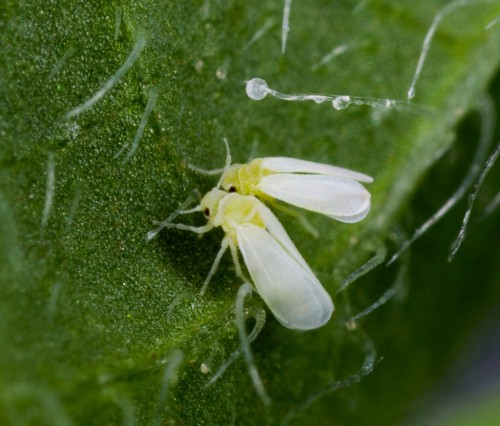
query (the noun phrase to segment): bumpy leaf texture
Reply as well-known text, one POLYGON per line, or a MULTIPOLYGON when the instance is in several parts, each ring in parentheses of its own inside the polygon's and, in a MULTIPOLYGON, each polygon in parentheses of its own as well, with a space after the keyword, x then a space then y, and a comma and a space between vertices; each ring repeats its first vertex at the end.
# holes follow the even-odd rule
MULTIPOLYGON (((498 284, 492 254, 495 246, 488 233, 499 229, 493 218, 466 241, 460 260, 447 267, 446 250, 458 229, 463 209, 397 263, 367 276, 336 296, 342 280, 376 253, 398 249, 395 227, 404 217, 408 233, 436 209, 463 177, 480 136, 476 117, 459 124, 467 113, 476 109, 499 65, 500 24, 494 23, 500 13, 498 2, 463 1, 443 17, 436 31, 411 103, 404 105, 426 32, 446 1, 320 1, 291 3, 286 50, 282 55, 283 2, 259 1, 22 1, 4 0, 0 6, 0 347, 0 423, 11 424, 289 424, 394 424, 406 415, 409 404, 435 382, 478 319, 491 305, 498 284), (285 329, 273 319, 256 293, 244 302, 248 329, 264 326, 253 344, 255 364, 272 403, 266 407, 256 392, 241 355, 212 385, 208 381, 239 347, 233 303, 241 283, 225 258, 203 298, 198 294, 223 237, 219 230, 203 237, 168 229, 149 242, 145 238, 154 221, 166 218, 196 189, 203 195, 218 179, 197 174, 188 164, 213 170, 224 165, 223 137, 228 137, 235 162, 262 156, 287 156, 339 165, 371 175, 372 211, 362 223, 346 225, 312 214, 304 214, 321 235, 315 240, 295 218, 277 213, 287 231, 334 300, 337 310, 327 327, 305 333, 285 329), (257 102, 245 95, 245 81, 258 76, 282 94, 319 93, 403 100, 401 107, 388 109, 354 105, 338 111, 329 103, 289 102, 270 96, 257 102), (406 293, 360 321, 348 320, 378 299, 396 278, 406 293), (431 182, 422 180, 434 163, 431 182)), ((201 214, 181 218, 193 226, 205 223, 201 214)), ((495 190, 492 179, 484 194, 495 190)), ((498 101, 498 87, 491 94, 498 101)))

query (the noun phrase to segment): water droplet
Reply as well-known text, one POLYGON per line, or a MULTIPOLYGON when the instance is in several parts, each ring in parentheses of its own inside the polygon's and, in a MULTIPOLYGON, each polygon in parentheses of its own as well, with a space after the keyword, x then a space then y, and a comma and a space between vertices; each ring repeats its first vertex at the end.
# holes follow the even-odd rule
POLYGON ((314 102, 318 104, 322 103, 327 100, 324 96, 320 95, 314 95, 309 98, 314 101, 314 102))
POLYGON ((389 109, 395 107, 396 103, 394 100, 387 99, 385 103, 385 107, 389 109))
POLYGON ((340 96, 333 99, 332 104, 333 108, 337 110, 341 110, 346 108, 351 104, 351 100, 349 96, 340 96))
POLYGON ((227 75, 227 70, 221 67, 216 70, 216 77, 220 79, 225 79, 227 75))
POLYGON ((228 57, 224 60, 224 62, 216 71, 216 77, 219 79, 225 79, 227 75, 229 67, 231 63, 231 59, 232 58, 228 57))
POLYGON ((246 82, 246 93, 249 98, 255 100, 260 100, 264 99, 267 95, 268 86, 265 80, 258 78, 254 78, 246 82))

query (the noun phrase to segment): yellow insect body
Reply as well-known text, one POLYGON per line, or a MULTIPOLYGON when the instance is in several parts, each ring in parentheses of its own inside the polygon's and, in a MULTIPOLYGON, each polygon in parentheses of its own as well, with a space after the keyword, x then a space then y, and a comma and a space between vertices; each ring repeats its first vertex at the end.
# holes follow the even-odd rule
POLYGON ((244 195, 254 195, 260 198, 269 199, 273 198, 267 196, 260 190, 258 185, 262 178, 273 173, 272 171, 265 169, 262 165, 262 159, 256 159, 246 164, 232 164, 223 174, 221 181, 221 186, 225 191, 232 192, 237 192, 244 195))
POLYGON ((264 223, 258 212, 258 200, 253 197, 245 197, 235 194, 230 196, 225 191, 214 189, 206 194, 200 203, 205 215, 214 227, 222 227, 226 237, 231 239, 237 246, 236 227, 243 224, 251 224, 265 229, 264 223))

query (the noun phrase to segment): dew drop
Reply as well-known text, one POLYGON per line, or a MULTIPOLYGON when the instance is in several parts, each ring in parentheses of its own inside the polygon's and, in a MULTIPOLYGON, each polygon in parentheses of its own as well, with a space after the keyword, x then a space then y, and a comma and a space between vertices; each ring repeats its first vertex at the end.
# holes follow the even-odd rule
POLYGON ((337 110, 341 110, 347 108, 351 103, 351 98, 348 96, 340 96, 333 99, 332 104, 333 108, 337 110))
POLYGON ((394 100, 387 99, 385 102, 385 107, 389 109, 392 108, 394 108, 396 104, 394 100))
POLYGON ((311 100, 318 104, 322 103, 328 99, 324 97, 326 96, 318 95, 314 95, 310 97, 311 100))
POLYGON ((269 88, 265 80, 258 78, 254 78, 246 82, 246 92, 248 97, 253 100, 262 100, 267 96, 269 88))
POLYGON ((227 75, 227 70, 226 70, 222 67, 221 67, 216 70, 216 77, 219 79, 225 79, 227 75))

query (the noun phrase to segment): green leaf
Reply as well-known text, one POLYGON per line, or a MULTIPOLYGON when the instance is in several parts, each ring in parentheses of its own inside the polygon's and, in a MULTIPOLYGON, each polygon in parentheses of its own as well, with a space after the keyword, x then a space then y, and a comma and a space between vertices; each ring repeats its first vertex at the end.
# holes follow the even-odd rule
MULTIPOLYGON (((205 385, 239 346, 233 306, 240 283, 228 258, 223 261, 205 296, 197 294, 219 249, 222 233, 215 230, 201 239, 188 232, 165 230, 149 243, 145 238, 153 223, 174 212, 195 188, 203 195, 216 184, 216 179, 198 175, 188 165, 219 169, 224 162, 223 138, 227 136, 235 162, 246 162, 249 157, 282 155, 350 167, 373 176, 371 214, 362 222, 353 226, 305 213, 322 236, 315 240, 291 217, 277 213, 295 243, 332 297, 346 276, 387 245, 393 253, 392 233, 403 216, 410 232, 440 205, 465 173, 479 133, 473 119, 457 127, 469 111, 475 110, 499 64, 500 24, 493 24, 500 11, 495 1, 465 1, 443 18, 430 48, 412 103, 407 108, 383 110, 354 105, 338 112, 327 103, 287 102, 269 96, 258 103, 246 97, 244 81, 258 76, 272 88, 283 93, 321 93, 405 100, 426 32, 445 1, 296 2, 292 4, 286 54, 281 54, 282 2, 164 1, 113 2, 6 0, 0 6, 0 244, 0 423, 5 424, 278 424, 290 418, 293 424, 394 423, 406 414, 407 407, 442 373, 474 325, 498 294, 497 268, 488 256, 495 247, 488 237, 499 226, 491 221, 466 242, 459 263, 445 267, 446 250, 460 224, 461 210, 412 252, 407 298, 355 323, 346 320, 378 299, 395 277, 397 266, 368 275, 335 298, 336 313, 327 326, 304 334, 283 328, 268 313, 264 328, 253 344, 255 362, 272 404, 266 408, 255 392, 245 363, 240 356, 212 386, 205 385), (471 282, 485 285, 461 317, 471 282), (334 388, 360 381, 359 385, 314 398, 322 389, 348 377, 334 388), (345 46, 346 52, 321 65, 321 60, 337 46, 345 46), (362 377, 371 370, 372 343, 379 354, 373 374, 362 377), (433 164, 436 181, 425 183, 423 178, 433 164), (438 154, 450 149, 459 153, 440 161, 438 154), (263 28, 264 34, 250 45, 249 41, 263 28), (473 273, 481 267, 481 282, 473 273)), ((264 304, 256 294, 246 302, 249 331, 262 315, 264 304)), ((205 220, 192 214, 185 223, 201 225, 205 220)), ((484 186, 490 196, 494 180, 484 186)), ((498 86, 491 93, 498 104, 498 86)))

